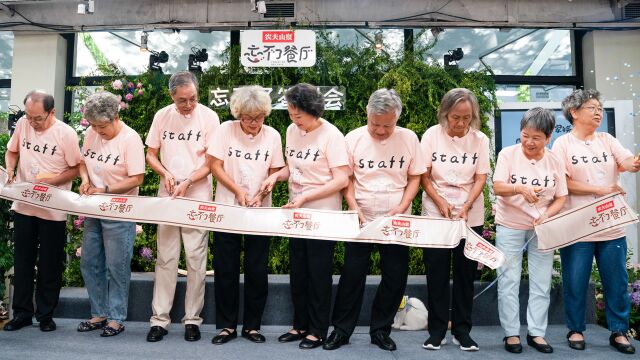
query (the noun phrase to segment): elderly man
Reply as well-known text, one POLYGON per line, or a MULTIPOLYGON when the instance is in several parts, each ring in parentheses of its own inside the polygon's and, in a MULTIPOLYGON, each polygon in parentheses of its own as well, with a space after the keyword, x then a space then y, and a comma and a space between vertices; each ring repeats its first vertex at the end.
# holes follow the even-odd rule
MULTIPOLYGON (((58 302, 64 268, 67 214, 59 211, 47 210, 18 202, 11 207, 15 211, 13 236, 15 247, 14 260, 15 266, 13 306, 14 318, 4 326, 4 331, 14 331, 31 324, 34 313, 33 295, 34 281, 34 266, 37 266, 35 301, 36 305, 35 314, 41 331, 52 331, 56 329, 56 325, 52 318, 54 310, 58 302)), ((69 190, 73 179, 77 176, 79 164, 82 158, 76 132, 63 122, 55 118, 54 97, 44 92, 34 90, 27 94, 24 101, 26 115, 17 122, 15 131, 8 144, 5 159, 9 177, 8 182, 24 182, 45 183, 69 190)))
MULTIPOLYGON (((156 113, 146 140, 148 148, 146 159, 151 168, 160 176, 159 197, 178 196, 210 201, 212 197, 212 182, 206 152, 208 142, 219 124, 219 119, 216 113, 205 106, 198 103, 198 81, 191 72, 180 72, 170 76, 169 89, 173 102, 156 113)), ((152 342, 161 341, 171 321, 170 315, 176 287, 178 262, 180 257, 180 242, 184 246, 188 273, 185 306, 185 314, 182 320, 185 325, 185 341, 197 341, 201 338, 199 326, 202 322, 200 315, 204 302, 205 278, 209 231, 166 225, 158 225, 157 236, 158 255, 155 271, 155 282, 152 306, 153 315, 150 320, 151 327, 146 340, 152 342)))
MULTIPOLYGON (((346 136, 350 164, 353 171, 345 196, 350 209, 357 210, 362 225, 379 217, 410 213, 412 201, 417 192, 421 175, 426 171, 425 164, 418 139, 413 131, 395 126, 402 110, 401 100, 394 90, 379 89, 371 95, 366 108, 368 120, 367 125, 354 130, 346 136)), ((345 261, 342 271, 332 317, 334 330, 322 347, 326 350, 333 350, 347 344, 355 328, 361 307, 371 251, 374 245, 370 243, 347 242, 345 246, 345 261)), ((395 314, 404 294, 408 272, 409 248, 401 245, 386 244, 377 246, 381 257, 382 279, 374 299, 370 324, 371 342, 384 350, 394 351, 397 346, 389 335, 395 314)))

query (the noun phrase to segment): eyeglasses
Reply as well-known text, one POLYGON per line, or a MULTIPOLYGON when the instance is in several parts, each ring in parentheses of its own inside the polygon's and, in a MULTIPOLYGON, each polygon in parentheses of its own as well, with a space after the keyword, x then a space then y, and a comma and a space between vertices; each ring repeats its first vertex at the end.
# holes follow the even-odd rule
POLYGON ((603 113, 603 109, 602 107, 590 106, 586 106, 582 108, 585 109, 592 113, 595 113, 596 111, 600 113, 603 113))
POLYGON ((262 114, 252 117, 244 115, 240 117, 240 121, 241 121, 248 124, 253 123, 259 123, 263 121, 264 121, 265 115, 263 114, 262 114))
POLYGON ((35 117, 25 112, 25 118, 30 121, 37 122, 42 122, 46 120, 49 117, 50 113, 51 112, 47 112, 45 115, 35 116, 35 117))
POLYGON ((199 99, 196 98, 192 99, 181 99, 175 100, 175 104, 179 106, 183 106, 193 104, 197 104, 198 100, 199 99))

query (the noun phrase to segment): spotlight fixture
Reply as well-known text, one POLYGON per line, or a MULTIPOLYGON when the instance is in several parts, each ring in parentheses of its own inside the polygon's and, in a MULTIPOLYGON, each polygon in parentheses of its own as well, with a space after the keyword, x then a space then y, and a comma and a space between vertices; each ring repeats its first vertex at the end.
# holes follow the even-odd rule
POLYGON ((141 35, 140 48, 140 52, 148 52, 148 33, 144 31, 143 32, 141 35))
POLYGON ((8 115, 8 123, 7 123, 10 136, 13 135, 14 130, 19 119, 25 115, 25 112, 15 105, 10 105, 9 108, 10 112, 8 115))
POLYGON ((78 4, 77 11, 77 13, 81 15, 85 15, 90 14, 88 15, 94 14, 95 5, 95 1, 93 0, 84 0, 82 3, 78 4))
POLYGON ((432 27, 430 30, 430 31, 434 38, 438 38, 438 35, 444 32, 445 30, 444 28, 440 27, 432 27))
POLYGON ((447 52, 449 53, 444 55, 444 68, 447 69, 451 69, 458 68, 458 66, 457 62, 463 58, 464 54, 463 50, 460 48, 456 48, 458 49, 450 50, 447 52))
POLYGON ((384 47, 383 40, 383 35, 381 30, 380 30, 376 32, 374 38, 374 45, 376 53, 378 53, 378 54, 382 51, 384 47))
POLYGON ((202 68, 199 64, 208 60, 208 54, 206 49, 200 49, 196 47, 191 48, 192 53, 188 58, 188 70, 192 72, 202 72, 202 68))
POLYGON ((264 0, 250 0, 252 12, 256 12, 260 14, 264 14, 267 12, 266 5, 264 0))
POLYGON ((149 70, 162 73, 162 69, 160 66, 161 63, 165 63, 168 61, 169 55, 164 51, 159 52, 153 51, 151 51, 151 55, 149 57, 149 70))

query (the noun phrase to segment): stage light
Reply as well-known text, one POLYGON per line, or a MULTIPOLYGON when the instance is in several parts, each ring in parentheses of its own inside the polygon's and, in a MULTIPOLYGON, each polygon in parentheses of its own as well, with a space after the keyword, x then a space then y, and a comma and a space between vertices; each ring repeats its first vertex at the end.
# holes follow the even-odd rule
POLYGON ((153 51, 151 51, 151 55, 149 57, 149 69, 150 71, 154 71, 162 73, 162 69, 160 66, 161 63, 165 63, 168 61, 169 55, 164 51, 159 52, 153 51))

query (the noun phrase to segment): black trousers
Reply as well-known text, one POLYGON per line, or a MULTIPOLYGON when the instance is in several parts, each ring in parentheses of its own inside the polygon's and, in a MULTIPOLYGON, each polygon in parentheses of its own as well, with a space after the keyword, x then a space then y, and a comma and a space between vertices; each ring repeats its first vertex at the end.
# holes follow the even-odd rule
POLYGON ((268 262, 270 238, 264 236, 244 235, 228 233, 216 232, 214 236, 213 250, 214 258, 214 278, 216 317, 216 328, 236 328, 238 323, 239 301, 240 256, 242 237, 244 236, 244 289, 243 330, 259 330, 266 302, 268 291, 268 262))
MULTIPOLYGON (((466 241, 461 241, 459 245, 452 249, 424 248, 423 257, 426 269, 427 283, 428 331, 431 336, 445 337, 447 331, 449 318, 453 324, 451 330, 452 335, 469 334, 472 326, 471 317, 473 302, 475 273, 477 269, 477 262, 466 258, 463 252, 466 241), (453 258, 453 290, 450 289, 450 271, 453 258), (449 306, 451 302, 451 318, 449 306)), ((479 226, 471 228, 477 233, 481 235, 483 227, 479 226)))
POLYGON ((13 238, 14 244, 14 284, 13 305, 14 317, 22 317, 31 318, 34 314, 34 306, 33 299, 35 266, 37 265, 35 296, 35 314, 37 322, 52 318, 54 310, 58 303, 62 280, 62 275, 64 268, 65 254, 64 249, 66 241, 66 221, 53 221, 15 213, 13 238))
POLYGON ((290 238, 289 243, 291 268, 290 275, 290 285, 294 311, 293 328, 299 330, 306 330, 319 337, 326 338, 330 320, 330 312, 332 293, 333 251, 335 245, 333 241, 290 238))
MULTIPOLYGON (((356 326, 362 305, 363 298, 370 261, 370 255, 374 245, 370 243, 362 243, 346 242, 345 247, 345 262, 342 270, 332 316, 332 323, 336 331, 347 337, 351 336, 356 326)), ((388 244, 386 245, 377 245, 380 253, 382 274, 380 283, 377 289, 371 312, 370 331, 372 335, 378 332, 390 333, 394 317, 402 300, 406 287, 408 273, 409 247, 398 245, 388 244)))

